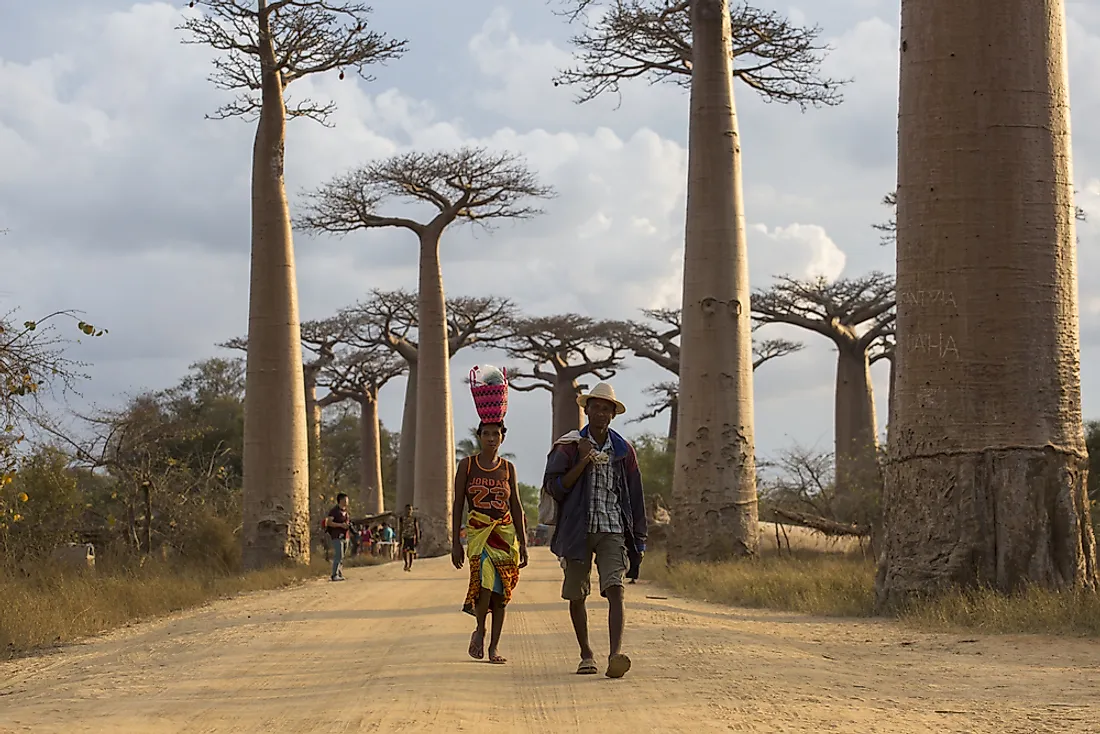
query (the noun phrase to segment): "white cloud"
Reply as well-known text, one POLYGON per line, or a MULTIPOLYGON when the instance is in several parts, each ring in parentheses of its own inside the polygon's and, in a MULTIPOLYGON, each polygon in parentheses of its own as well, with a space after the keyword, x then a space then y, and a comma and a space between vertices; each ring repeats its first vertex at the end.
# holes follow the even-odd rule
MULTIPOLYGON (((846 259, 845 253, 839 249, 821 226, 795 223, 770 230, 763 224, 753 226, 751 231, 767 239, 763 243, 758 236, 752 239, 751 256, 762 258, 764 273, 789 275, 798 278, 812 278, 823 277, 830 282, 836 280, 844 270, 846 259)), ((756 277, 754 281, 760 284, 761 278, 756 277)))

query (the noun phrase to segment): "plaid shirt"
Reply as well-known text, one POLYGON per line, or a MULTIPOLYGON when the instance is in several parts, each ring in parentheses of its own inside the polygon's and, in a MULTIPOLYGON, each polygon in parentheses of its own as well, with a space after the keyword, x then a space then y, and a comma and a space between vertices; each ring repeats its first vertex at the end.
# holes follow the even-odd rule
POLYGON ((610 460, 614 453, 610 432, 602 445, 595 448, 597 452, 587 470, 592 478, 588 510, 588 533, 623 533, 624 529, 619 499, 614 487, 614 471, 610 460))

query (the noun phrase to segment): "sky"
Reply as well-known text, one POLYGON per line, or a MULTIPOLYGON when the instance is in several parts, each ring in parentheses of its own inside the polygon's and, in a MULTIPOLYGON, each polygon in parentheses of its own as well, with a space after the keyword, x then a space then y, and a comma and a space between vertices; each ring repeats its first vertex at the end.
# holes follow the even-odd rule
MULTIPOLYGON (((1 230, 0 309, 30 318, 59 309, 78 309, 110 334, 72 346, 69 356, 87 363, 90 377, 72 403, 81 410, 118 407, 134 394, 172 386, 198 359, 231 355, 215 344, 247 332, 250 157, 254 124, 203 118, 232 97, 209 84, 211 51, 180 42, 186 4, 113 0, 0 0, 0 225, 1 230)), ((679 306, 686 181, 687 94, 675 85, 627 84, 621 96, 577 105, 572 89, 552 86, 556 70, 570 63, 569 27, 538 0, 375 0, 372 22, 377 29, 410 42, 404 58, 373 69, 373 82, 329 74, 295 83, 290 92, 335 100, 339 108, 329 129, 304 119, 290 123, 286 178, 293 213, 307 191, 339 173, 394 153, 478 145, 519 153, 557 194, 537 220, 503 224, 492 232, 457 226, 445 234, 441 252, 447 294, 508 296, 531 316, 577 312, 596 318, 639 318, 641 308, 679 306)), ((801 23, 818 24, 831 47, 823 73, 850 80, 841 106, 802 112, 796 107, 765 103, 745 86, 737 86, 751 281, 764 288, 775 275, 853 277, 875 270, 892 272, 894 255, 870 226, 889 217, 881 197, 895 188, 898 0, 804 0, 794 4, 760 1, 801 23)), ((1080 205, 1095 216, 1078 231, 1084 416, 1100 419, 1100 178, 1100 8, 1090 0, 1067 1, 1075 178, 1080 205)), ((768 326, 757 335, 801 340, 805 350, 759 368, 754 384, 757 457, 764 460, 793 445, 831 451, 835 350, 824 337, 789 327, 768 326)), ((376 230, 340 238, 295 236, 301 318, 324 318, 377 288, 416 288, 416 241, 404 230, 376 230)), ((551 433, 549 394, 538 391, 511 395, 508 449, 516 454, 520 480, 538 484, 551 433)), ((645 387, 670 377, 652 364, 632 359, 612 382, 629 411, 617 425, 626 436, 665 431, 666 418, 627 424, 646 409, 645 387)), ((477 418, 462 377, 477 363, 507 363, 500 354, 463 351, 451 363, 457 435, 462 435, 477 418)), ((382 390, 380 418, 391 429, 399 427, 404 383, 398 379, 382 390)), ((882 362, 873 369, 881 429, 885 420, 886 370, 882 362)))

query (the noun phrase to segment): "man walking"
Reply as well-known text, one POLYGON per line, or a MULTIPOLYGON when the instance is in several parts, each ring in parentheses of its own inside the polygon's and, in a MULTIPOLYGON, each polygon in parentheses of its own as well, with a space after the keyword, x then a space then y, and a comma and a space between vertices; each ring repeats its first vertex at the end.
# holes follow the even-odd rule
POLYGON ((345 580, 342 573, 342 563, 346 547, 348 531, 350 527, 350 516, 347 509, 349 501, 348 495, 340 492, 337 496, 337 504, 331 509, 326 518, 326 523, 325 527, 328 533, 333 554, 331 581, 341 581, 345 580))
POLYGON ((419 521, 414 512, 412 505, 406 505, 404 514, 399 521, 399 533, 401 537, 402 551, 405 563, 404 571, 411 572, 417 548, 421 535, 419 521))
POLYGON ((569 601, 570 613, 582 657, 577 674, 596 674, 598 669, 589 639, 586 600, 590 592, 593 556, 597 567, 600 594, 610 602, 608 619, 610 651, 606 676, 620 679, 630 669, 631 661, 621 650, 625 617, 624 578, 628 565, 628 551, 644 554, 647 526, 641 478, 635 450, 627 440, 609 427, 613 418, 626 412, 626 407, 618 401, 611 384, 601 383, 576 399, 588 418, 588 426, 557 439, 548 457, 543 487, 559 504, 558 520, 551 542, 551 549, 562 561, 564 572, 562 597, 569 601))

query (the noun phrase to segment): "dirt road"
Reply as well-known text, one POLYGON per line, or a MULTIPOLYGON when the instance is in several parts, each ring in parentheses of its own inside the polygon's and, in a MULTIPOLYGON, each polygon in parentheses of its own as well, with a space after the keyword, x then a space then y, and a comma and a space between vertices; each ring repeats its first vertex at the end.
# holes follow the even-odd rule
MULTIPOLYGON (((731 609, 678 599, 644 583, 629 588, 628 647, 635 668, 622 680, 573 675, 577 659, 554 557, 537 548, 510 609, 503 653, 511 659, 507 666, 491 666, 465 657, 472 620, 457 610, 468 578, 443 559, 420 562, 409 575, 399 565, 349 570, 347 583, 313 582, 291 590, 255 594, 137 626, 39 657, 0 665, 0 732, 212 733, 472 731, 609 734, 663 732, 999 732, 1100 732, 1100 643, 1038 638, 964 638, 911 633, 883 622, 817 620, 796 615, 731 609)), ((595 637, 606 654, 606 606, 595 602, 595 637)))

